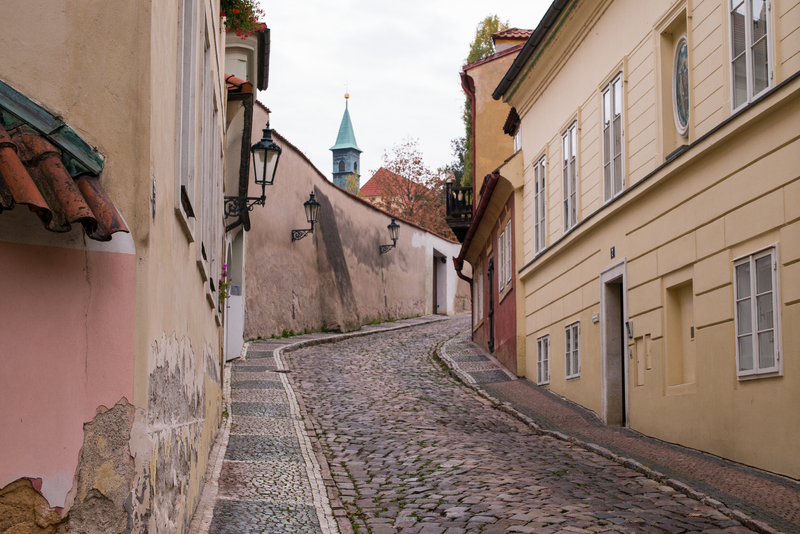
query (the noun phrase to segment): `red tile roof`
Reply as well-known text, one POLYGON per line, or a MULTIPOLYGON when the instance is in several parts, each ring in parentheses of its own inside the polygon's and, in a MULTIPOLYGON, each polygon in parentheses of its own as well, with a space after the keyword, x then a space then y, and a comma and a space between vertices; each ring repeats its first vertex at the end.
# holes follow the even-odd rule
POLYGON ((514 28, 509 28, 493 34, 492 35, 493 42, 498 39, 517 40, 526 40, 529 38, 533 31, 529 30, 514 28))
POLYGON ((360 188, 361 195, 366 198, 378 196, 382 195, 385 180, 394 180, 399 182, 407 179, 405 178, 382 167, 360 188))
POLYGON ((226 74, 225 77, 227 88, 229 93, 249 93, 253 92, 253 84, 246 80, 237 77, 233 75, 226 74))
POLYGON ((71 230, 71 224, 80 222, 89 238, 99 241, 108 241, 117 231, 129 232, 128 228, 96 177, 90 174, 82 174, 73 179, 62 162, 62 153, 45 138, 26 126, 17 128, 10 134, 0 125, 0 211, 13 209, 17 204, 25 205, 39 217, 46 229, 55 232, 67 232, 71 230))

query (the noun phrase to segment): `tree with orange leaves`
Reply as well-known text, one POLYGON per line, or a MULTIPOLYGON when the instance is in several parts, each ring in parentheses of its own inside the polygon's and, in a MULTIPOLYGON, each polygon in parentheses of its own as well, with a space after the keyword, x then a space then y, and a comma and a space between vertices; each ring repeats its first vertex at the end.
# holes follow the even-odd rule
POLYGON ((393 147, 391 155, 385 151, 382 157, 383 168, 390 172, 376 172, 374 178, 377 182, 377 188, 380 193, 376 200, 376 204, 389 212, 437 234, 453 239, 454 235, 446 222, 445 193, 445 177, 441 171, 432 171, 425 165, 416 139, 409 139, 393 147))

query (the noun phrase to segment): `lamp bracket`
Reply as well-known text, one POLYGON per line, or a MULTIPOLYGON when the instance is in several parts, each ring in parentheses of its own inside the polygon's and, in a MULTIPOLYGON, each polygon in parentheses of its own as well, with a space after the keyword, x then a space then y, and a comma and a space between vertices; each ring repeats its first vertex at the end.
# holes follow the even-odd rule
POLYGON ((258 205, 263 206, 265 203, 265 196, 257 197, 248 197, 226 196, 224 199, 224 213, 225 217, 237 217, 247 211, 252 211, 254 207, 258 205))
POLYGON ((309 234, 313 233, 313 228, 310 229, 292 230, 292 242, 297 241, 298 241, 303 238, 309 234))
POLYGON ((395 248, 396 244, 391 244, 393 245, 380 245, 380 254, 383 254, 388 252, 394 248, 395 248))

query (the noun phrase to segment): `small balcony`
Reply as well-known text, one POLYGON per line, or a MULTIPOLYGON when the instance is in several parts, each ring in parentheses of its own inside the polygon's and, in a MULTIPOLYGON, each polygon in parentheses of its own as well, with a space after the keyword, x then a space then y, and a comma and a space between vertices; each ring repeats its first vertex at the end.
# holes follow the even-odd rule
POLYGON ((446 185, 446 219, 447 223, 454 233, 459 242, 463 242, 471 225, 473 216, 473 192, 472 187, 466 187, 456 186, 454 182, 448 182, 446 185))

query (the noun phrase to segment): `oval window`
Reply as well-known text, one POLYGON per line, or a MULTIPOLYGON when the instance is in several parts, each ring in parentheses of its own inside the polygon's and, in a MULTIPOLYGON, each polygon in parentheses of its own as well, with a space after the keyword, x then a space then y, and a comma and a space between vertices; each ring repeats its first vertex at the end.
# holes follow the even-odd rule
POLYGON ((689 124, 689 91, 688 44, 686 34, 684 34, 679 37, 675 50, 673 69, 673 107, 675 124, 679 134, 683 137, 687 137, 689 124))

